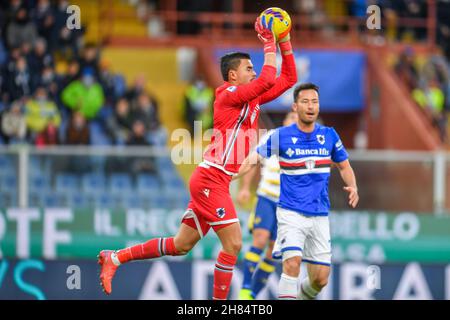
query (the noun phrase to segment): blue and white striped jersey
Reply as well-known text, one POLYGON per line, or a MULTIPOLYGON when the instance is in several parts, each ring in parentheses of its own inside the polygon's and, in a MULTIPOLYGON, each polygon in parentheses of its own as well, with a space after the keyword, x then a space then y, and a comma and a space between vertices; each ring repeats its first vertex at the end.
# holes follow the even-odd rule
POLYGON ((330 204, 328 193, 328 184, 332 162, 341 162, 348 159, 348 155, 336 131, 332 128, 316 124, 313 132, 309 133, 301 132, 296 123, 292 125, 279 128, 267 139, 266 143, 257 147, 257 152, 266 159, 276 154, 279 160, 280 168, 280 199, 278 205, 283 208, 312 216, 325 216, 329 214, 330 204))

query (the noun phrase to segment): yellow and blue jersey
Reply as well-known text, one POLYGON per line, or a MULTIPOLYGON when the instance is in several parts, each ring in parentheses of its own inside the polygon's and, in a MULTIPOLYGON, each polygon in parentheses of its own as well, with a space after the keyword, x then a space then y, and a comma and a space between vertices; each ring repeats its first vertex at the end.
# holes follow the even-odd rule
MULTIPOLYGON (((271 238, 273 241, 276 237, 276 230, 277 226, 276 219, 276 209, 280 193, 280 168, 278 158, 275 154, 273 156, 267 159, 263 159, 261 170, 261 178, 257 190, 258 200, 254 210, 250 216, 248 225, 251 232, 254 229, 260 228, 268 230, 271 234, 271 238)), ((267 139, 275 130, 270 130, 261 140, 260 145, 264 144, 267 139)))
POLYGON ((258 196, 262 196, 267 198, 277 203, 280 195, 280 168, 278 158, 275 154, 268 159, 264 159, 262 163, 261 174, 261 179, 256 192, 258 196))

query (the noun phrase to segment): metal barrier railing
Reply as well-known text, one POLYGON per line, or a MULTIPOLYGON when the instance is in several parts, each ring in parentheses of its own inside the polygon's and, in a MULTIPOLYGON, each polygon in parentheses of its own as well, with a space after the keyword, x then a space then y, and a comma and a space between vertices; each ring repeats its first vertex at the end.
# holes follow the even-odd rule
MULTIPOLYGON (((350 151, 350 160, 355 171, 358 183, 361 200, 358 208, 362 210, 408 211, 425 213, 444 214, 450 212, 450 191, 447 187, 450 183, 450 153, 437 152, 391 151, 350 151)), ((156 167, 155 172, 163 181, 173 179, 170 175, 165 175, 167 167, 175 168, 172 159, 175 155, 168 148, 128 147, 56 147, 41 149, 25 146, 15 147, 0 147, 0 157, 3 164, 0 170, 0 183, 1 192, 10 192, 2 179, 13 172, 17 175, 17 189, 14 194, 18 200, 16 204, 20 207, 28 207, 30 177, 46 172, 53 180, 55 174, 62 171, 78 174, 72 166, 73 162, 77 171, 80 163, 88 161, 91 166, 83 172, 99 172, 110 174, 123 171, 129 174, 138 175, 142 173, 140 168, 136 169, 131 165, 135 159, 144 159, 154 158, 159 163, 164 164, 165 168, 156 167), (119 161, 119 167, 115 166, 118 158, 125 161, 119 161), (113 165, 107 165, 110 161, 113 165)), ((349 209, 347 202, 347 194, 342 191, 343 182, 337 170, 332 170, 329 189, 333 210, 344 210, 349 209)), ((168 198, 176 196, 169 193, 168 198)), ((181 187, 187 191, 183 183, 181 187)), ((161 189, 161 193, 166 192, 161 189)))

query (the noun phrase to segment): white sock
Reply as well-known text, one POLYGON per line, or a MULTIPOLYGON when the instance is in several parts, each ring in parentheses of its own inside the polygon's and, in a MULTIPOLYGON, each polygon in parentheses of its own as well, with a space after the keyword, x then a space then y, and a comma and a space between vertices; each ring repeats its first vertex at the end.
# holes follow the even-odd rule
POLYGON ((300 300, 314 300, 320 291, 318 291, 313 288, 312 287, 310 283, 309 277, 307 275, 302 281, 299 287, 299 289, 297 299, 300 300))
POLYGON ((297 277, 292 277, 283 273, 282 274, 280 278, 279 287, 278 299, 281 300, 295 300, 297 295, 298 290, 297 285, 298 285, 298 281, 297 277))
POLYGON ((111 255, 111 261, 115 264, 113 265, 120 266, 121 264, 121 263, 118 258, 116 252, 113 252, 111 255))

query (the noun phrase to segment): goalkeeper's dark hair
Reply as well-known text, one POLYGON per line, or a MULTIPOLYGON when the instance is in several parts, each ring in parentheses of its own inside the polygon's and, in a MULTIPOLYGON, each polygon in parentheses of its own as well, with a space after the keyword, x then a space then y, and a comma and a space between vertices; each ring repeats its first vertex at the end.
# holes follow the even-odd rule
POLYGON ((235 70, 239 67, 241 58, 242 59, 250 59, 250 55, 248 53, 240 52, 232 52, 221 57, 220 61, 221 69, 222 76, 224 81, 228 81, 228 74, 230 70, 235 70))
POLYGON ((295 87, 293 95, 294 101, 295 102, 297 101, 299 93, 303 90, 311 90, 309 89, 315 90, 318 94, 319 92, 319 87, 316 85, 312 83, 304 83, 295 87))

